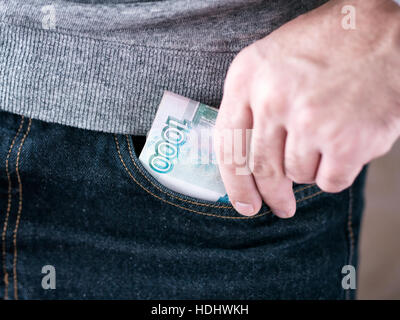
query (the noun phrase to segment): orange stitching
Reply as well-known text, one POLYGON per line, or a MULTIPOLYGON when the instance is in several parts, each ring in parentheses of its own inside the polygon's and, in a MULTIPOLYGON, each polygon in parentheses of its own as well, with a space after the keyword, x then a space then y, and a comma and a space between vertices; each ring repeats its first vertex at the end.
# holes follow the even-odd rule
POLYGON ((16 162, 16 173, 18 181, 19 187, 19 200, 17 216, 15 228, 13 234, 14 253, 13 268, 14 291, 14 299, 18 301, 17 273, 16 269, 17 263, 17 234, 21 216, 22 210, 22 203, 23 199, 22 190, 22 184, 20 175, 19 170, 19 161, 22 148, 23 144, 24 144, 25 140, 29 133, 31 128, 32 119, 29 119, 28 127, 21 141, 18 151, 16 162))
POLYGON ((128 135, 126 135, 126 138, 128 146, 129 153, 131 161, 138 171, 143 175, 145 179, 161 192, 165 193, 176 199, 193 204, 198 205, 210 207, 221 208, 232 208, 232 206, 226 205, 218 205, 206 204, 181 198, 182 197, 176 196, 164 190, 163 190, 158 186, 151 181, 142 171, 138 165, 137 167, 136 161, 135 163, 131 148, 128 135))
MULTIPOLYGON (((349 200, 348 217, 347 228, 349 239, 349 250, 348 265, 352 265, 352 262, 354 253, 355 239, 352 225, 353 207, 353 196, 352 187, 350 187, 349 190, 349 200)), ((350 300, 350 290, 346 290, 346 300, 350 300)))
MULTIPOLYGON (((115 135, 114 137, 115 141, 117 150, 120 160, 129 176, 134 181, 145 191, 160 200, 167 203, 177 207, 183 209, 197 213, 209 216, 214 216, 221 217, 226 218, 222 216, 216 215, 202 212, 187 208, 184 207, 164 199, 155 194, 144 187, 140 182, 136 180, 126 165, 122 157, 122 155, 120 151, 119 143, 115 135)), ((231 217, 234 218, 242 218, 242 217, 231 217)), ((244 217, 243 218, 247 218, 248 217, 244 217)), ((227 218, 229 218, 229 217, 225 217, 227 218)))
MULTIPOLYGON (((145 191, 150 194, 156 198, 160 200, 176 207, 202 215, 226 219, 243 220, 247 220, 256 218, 267 215, 273 211, 267 209, 267 211, 250 217, 244 216, 239 216, 235 217, 229 216, 222 216, 217 214, 207 213, 188 208, 179 205, 169 201, 162 198, 150 191, 145 187, 138 181, 134 177, 126 165, 121 154, 118 140, 115 134, 114 138, 116 145, 117 152, 120 160, 123 166, 131 179, 145 191)), ((296 201, 298 203, 305 200, 315 197, 324 191, 318 191, 316 193, 296 201)))
POLYGON ((9 283, 8 280, 8 275, 6 263, 6 234, 8 226, 8 222, 11 209, 12 193, 11 195, 12 185, 11 178, 9 170, 9 159, 16 140, 23 126, 24 120, 24 116, 21 117, 20 125, 15 136, 12 141, 6 158, 6 173, 8 181, 8 198, 7 205, 6 214, 3 226, 2 239, 2 256, 3 264, 4 282, 5 286, 4 299, 8 299, 8 287, 9 283))
MULTIPOLYGON (((127 134, 126 137, 128 148, 129 153, 131 161, 136 168, 143 176, 148 182, 161 192, 166 194, 176 199, 193 204, 203 206, 217 208, 224 208, 231 209, 234 208, 230 205, 218 205, 206 204, 199 202, 189 200, 182 198, 162 189, 151 181, 143 172, 139 166, 137 165, 135 160, 133 154, 129 140, 129 136, 127 134)), ((298 189, 293 192, 296 193, 315 186, 315 184, 311 184, 298 189)))
POLYGON ((318 195, 323 193, 323 191, 321 190, 319 191, 318 191, 315 193, 310 195, 297 200, 296 199, 296 203, 299 203, 312 198, 316 197, 318 195))
POLYGON ((315 187, 316 186, 315 182, 314 184, 307 185, 301 188, 294 190, 294 192, 295 194, 301 191, 308 189, 312 187, 315 187))

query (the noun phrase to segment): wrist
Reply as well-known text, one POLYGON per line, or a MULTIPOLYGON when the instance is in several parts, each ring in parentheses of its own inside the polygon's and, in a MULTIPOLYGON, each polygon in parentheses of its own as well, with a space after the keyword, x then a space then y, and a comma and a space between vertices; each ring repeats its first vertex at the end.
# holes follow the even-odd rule
MULTIPOLYGON (((358 30, 359 37, 367 41, 371 46, 371 50, 389 46, 400 50, 400 7, 394 0, 354 0, 350 1, 346 0, 337 0, 337 5, 351 5, 355 8, 356 16, 356 33, 358 30)), ((399 2, 400 0, 395 0, 399 2)))
POLYGON ((380 20, 385 24, 393 24, 398 27, 400 24, 400 0, 354 0, 354 6, 362 11, 372 19, 379 17, 384 17, 389 20, 380 20))

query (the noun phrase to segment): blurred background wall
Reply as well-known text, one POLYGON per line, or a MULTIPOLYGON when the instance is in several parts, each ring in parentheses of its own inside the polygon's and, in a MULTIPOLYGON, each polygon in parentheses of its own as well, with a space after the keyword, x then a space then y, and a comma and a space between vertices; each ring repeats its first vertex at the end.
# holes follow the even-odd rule
POLYGON ((372 162, 369 168, 366 189, 366 205, 361 236, 360 261, 358 285, 358 299, 400 299, 400 140, 397 143, 389 154, 372 162))

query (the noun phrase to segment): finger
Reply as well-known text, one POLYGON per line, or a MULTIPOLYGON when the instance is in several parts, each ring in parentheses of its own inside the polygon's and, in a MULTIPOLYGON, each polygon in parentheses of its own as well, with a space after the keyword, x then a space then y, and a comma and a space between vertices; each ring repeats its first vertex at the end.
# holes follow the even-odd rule
POLYGON ((312 143, 311 139, 305 138, 303 135, 288 131, 285 147, 285 174, 288 178, 297 183, 314 183, 320 160, 320 153, 316 147, 312 143))
POLYGON ((243 172, 244 167, 247 167, 246 160, 246 149, 249 149, 250 140, 246 138, 246 130, 252 127, 252 114, 250 109, 245 103, 241 103, 237 100, 224 96, 220 109, 214 132, 214 145, 220 172, 226 191, 231 202, 235 209, 241 214, 247 216, 255 215, 260 209, 262 204, 262 200, 259 194, 254 180, 250 172, 243 172))
POLYGON ((346 160, 342 158, 336 158, 333 156, 327 154, 323 154, 321 159, 316 178, 316 182, 320 189, 326 192, 336 193, 342 191, 347 188, 351 186, 353 182, 358 175, 362 169, 362 165, 358 162, 346 160))
POLYGON ((252 142, 252 146, 254 154, 253 167, 253 175, 255 179, 257 187, 263 199, 270 207, 274 214, 282 218, 287 218, 292 217, 295 213, 296 207, 296 203, 292 187, 292 181, 285 176, 283 168, 283 161, 286 133, 285 129, 280 126, 275 126, 271 123, 267 123, 266 117, 259 116, 255 121, 252 142))

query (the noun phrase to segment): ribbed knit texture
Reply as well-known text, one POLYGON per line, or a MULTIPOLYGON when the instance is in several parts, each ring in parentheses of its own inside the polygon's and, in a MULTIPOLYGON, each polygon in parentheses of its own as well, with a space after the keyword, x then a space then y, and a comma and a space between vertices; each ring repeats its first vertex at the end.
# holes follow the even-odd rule
POLYGON ((263 37, 287 21, 325 2, 324 0, 273 0, 269 1, 249 0, 173 0, 158 1, 88 0, 84 1, 0 0, 0 109, 42 120, 86 129, 117 133, 144 135, 149 129, 164 90, 169 90, 201 102, 218 107, 222 96, 223 82, 230 63, 234 57, 242 48, 263 37), (53 5, 55 21, 52 28, 46 27, 48 10, 43 7, 53 5))

